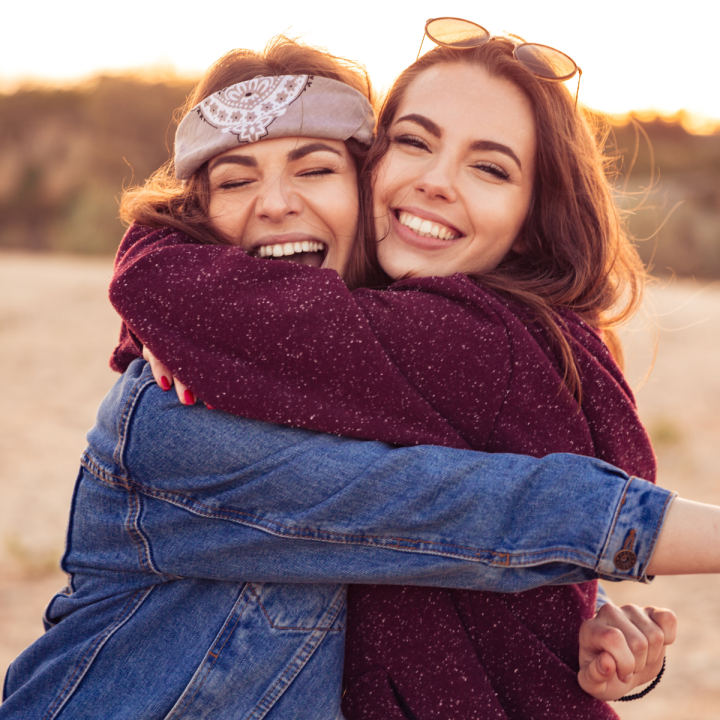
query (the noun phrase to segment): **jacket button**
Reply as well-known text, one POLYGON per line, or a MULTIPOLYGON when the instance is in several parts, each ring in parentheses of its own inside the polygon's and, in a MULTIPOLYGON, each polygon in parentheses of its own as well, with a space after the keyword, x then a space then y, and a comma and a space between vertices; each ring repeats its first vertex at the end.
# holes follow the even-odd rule
POLYGON ((637 557, 634 551, 627 549, 619 550, 614 557, 614 564, 617 569, 623 571, 629 570, 637 563, 637 557))

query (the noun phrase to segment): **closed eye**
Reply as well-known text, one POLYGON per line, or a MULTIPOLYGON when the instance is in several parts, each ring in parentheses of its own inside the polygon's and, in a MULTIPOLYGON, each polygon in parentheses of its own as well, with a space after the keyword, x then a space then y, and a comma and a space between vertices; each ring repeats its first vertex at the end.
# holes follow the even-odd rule
POLYGON ((407 134, 398 135, 391 138, 391 143, 416 148, 422 150, 429 150, 428 144, 421 138, 415 135, 407 134))
POLYGON ((255 181, 253 180, 227 180, 229 181, 222 182, 216 187, 219 189, 233 189, 245 187, 249 185, 255 181))
POLYGON ((331 168, 317 168, 298 173, 302 177, 311 177, 322 176, 326 175, 335 174, 335 170, 331 168))
POLYGON ((491 162, 481 162, 473 165, 473 167, 500 180, 509 180, 510 174, 501 167, 491 162))

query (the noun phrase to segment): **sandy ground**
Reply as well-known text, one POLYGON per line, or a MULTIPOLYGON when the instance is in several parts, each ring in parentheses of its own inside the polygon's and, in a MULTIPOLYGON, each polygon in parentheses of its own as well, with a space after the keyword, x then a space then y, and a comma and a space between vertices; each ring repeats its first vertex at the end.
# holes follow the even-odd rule
MULTIPOLYGON (((85 433, 92 424, 96 407, 115 379, 106 362, 117 335, 118 320, 105 297, 111 266, 110 261, 0 253, 0 375, 3 379, 0 407, 0 626, 0 674, 12 659, 42 632, 41 613, 52 594, 65 585, 65 578, 56 567, 63 548, 66 519, 85 433)), ((649 380, 637 391, 641 413, 654 438, 660 461, 660 482, 689 498, 720 503, 720 464, 715 460, 720 433, 720 372, 720 285, 704 286, 685 281, 652 290, 646 308, 658 335, 658 354, 649 380)), ((673 608, 679 616, 679 639, 669 654, 667 675, 658 688, 644 700, 615 707, 625 720, 709 720, 720 715, 720 577, 661 578, 649 586, 613 584, 608 589, 616 602, 663 605, 673 608)), ((625 333, 629 378, 636 388, 652 363, 653 343, 650 332, 640 321, 625 333)))

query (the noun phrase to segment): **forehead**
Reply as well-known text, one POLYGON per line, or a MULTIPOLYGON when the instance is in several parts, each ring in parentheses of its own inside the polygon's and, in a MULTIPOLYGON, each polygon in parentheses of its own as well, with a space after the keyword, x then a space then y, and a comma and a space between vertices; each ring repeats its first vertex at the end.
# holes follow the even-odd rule
MULTIPOLYGON (((293 136, 291 137, 262 140, 232 148, 216 156, 209 161, 211 171, 219 160, 233 156, 245 157, 251 157, 260 164, 281 163, 286 163, 298 155, 298 150, 308 149, 310 153, 321 152, 329 153, 346 160, 351 157, 344 142, 332 139, 293 136)), ((308 157, 305 153, 302 157, 308 157)))
POLYGON ((479 139, 496 141, 515 147, 519 144, 534 155, 536 130, 533 109, 529 99, 515 84, 506 79, 491 76, 484 68, 463 64, 448 64, 433 65, 414 79, 408 87, 396 114, 396 120, 408 114, 417 113, 425 116, 432 120, 446 132, 465 137, 471 142, 479 139))

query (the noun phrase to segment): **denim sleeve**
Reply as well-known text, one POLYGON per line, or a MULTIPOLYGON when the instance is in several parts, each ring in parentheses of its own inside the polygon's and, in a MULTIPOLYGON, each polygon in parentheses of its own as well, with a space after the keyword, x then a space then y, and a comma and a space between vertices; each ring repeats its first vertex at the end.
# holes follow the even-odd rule
MULTIPOLYGON (((110 492, 133 494, 133 533, 157 572, 183 577, 272 582, 354 582, 420 584, 515 592, 547 584, 574 583, 596 578, 642 580, 673 494, 594 459, 564 454, 537 459, 507 454, 489 454, 430 446, 397 449, 377 442, 352 440, 248 420, 198 406, 186 408, 154 384, 147 372, 132 381, 136 363, 104 402, 84 460, 85 469, 110 492)), ((94 508, 109 502, 107 498, 94 501, 94 508)))

